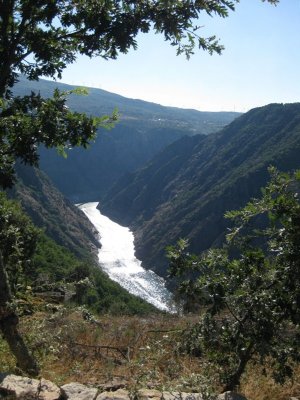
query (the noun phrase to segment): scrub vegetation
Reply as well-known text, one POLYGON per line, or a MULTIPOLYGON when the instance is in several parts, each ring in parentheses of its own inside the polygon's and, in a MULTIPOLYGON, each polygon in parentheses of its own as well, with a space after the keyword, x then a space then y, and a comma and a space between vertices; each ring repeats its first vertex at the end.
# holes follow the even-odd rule
MULTIPOLYGON (((73 308, 61 306, 35 299, 34 311, 33 315, 24 315, 20 321, 20 330, 30 347, 35 349, 34 354, 39 362, 42 376, 59 384, 63 384, 75 381, 100 387, 122 384, 133 393, 138 389, 147 387, 162 390, 193 392, 201 392, 208 395, 222 392, 222 386, 218 380, 218 370, 212 368, 206 358, 200 358, 186 351, 182 346, 182 335, 188 332, 199 318, 194 316, 146 316, 142 318, 135 316, 117 316, 92 314, 82 307, 73 308)), ((250 400, 285 400, 292 396, 298 397, 300 393, 299 367, 295 367, 295 376, 282 385, 276 384, 271 377, 272 367, 263 368, 258 363, 250 362, 239 386, 239 392, 244 394, 250 400)), ((15 362, 5 342, 0 338, 1 371, 14 371, 15 362)))

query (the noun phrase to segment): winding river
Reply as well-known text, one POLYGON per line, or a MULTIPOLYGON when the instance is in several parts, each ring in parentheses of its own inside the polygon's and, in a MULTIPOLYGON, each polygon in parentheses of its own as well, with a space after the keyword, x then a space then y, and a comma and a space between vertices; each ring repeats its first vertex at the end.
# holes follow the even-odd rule
POLYGON ((117 282, 130 293, 140 297, 152 304, 159 309, 171 312, 174 311, 171 293, 166 289, 164 279, 160 277, 150 270, 146 270, 141 266, 141 262, 134 256, 134 237, 132 232, 128 228, 123 227, 112 221, 107 217, 101 214, 97 202, 93 202, 78 205, 95 227, 99 233, 99 241, 101 244, 98 255, 99 263, 101 267, 109 276, 113 280, 117 282))

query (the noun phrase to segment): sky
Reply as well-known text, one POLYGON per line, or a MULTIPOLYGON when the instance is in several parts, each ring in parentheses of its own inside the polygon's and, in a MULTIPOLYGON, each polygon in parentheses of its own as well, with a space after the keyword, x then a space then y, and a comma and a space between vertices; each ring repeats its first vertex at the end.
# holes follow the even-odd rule
POLYGON ((138 50, 131 50, 125 55, 120 55, 117 60, 90 59, 86 57, 80 57, 75 64, 70 65, 63 74, 61 81, 69 84, 99 88, 131 98, 146 100, 168 106, 196 109, 202 111, 234 111, 245 112, 252 108, 271 103, 287 103, 300 101, 300 0, 281 0, 276 7, 258 0, 240 0, 235 12, 231 12, 228 18, 202 16, 197 24, 203 26, 200 33, 203 36, 216 35, 225 47, 221 56, 211 55, 199 49, 188 61, 184 55, 176 56, 176 49, 164 40, 162 36, 152 33, 137 36, 138 50))

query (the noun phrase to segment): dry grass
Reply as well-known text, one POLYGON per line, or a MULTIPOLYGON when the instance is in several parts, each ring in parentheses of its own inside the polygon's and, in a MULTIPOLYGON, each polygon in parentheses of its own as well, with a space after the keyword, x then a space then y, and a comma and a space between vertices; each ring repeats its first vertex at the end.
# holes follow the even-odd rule
POLYGON ((259 366, 250 366, 245 376, 242 381, 241 388, 246 396, 249 400, 288 400, 292 397, 300 398, 300 368, 299 366, 295 368, 294 378, 293 380, 289 380, 283 385, 276 385, 269 375, 265 376, 261 367, 259 366))
MULTIPOLYGON (((21 319, 20 328, 34 352, 41 366, 41 375, 45 378, 60 384, 76 381, 86 384, 100 385, 113 380, 121 380, 130 390, 134 391, 141 387, 150 387, 167 390, 197 391, 206 387, 208 381, 215 385, 214 373, 210 370, 205 362, 193 357, 181 354, 178 349, 183 330, 195 322, 196 317, 156 316, 150 316, 146 318, 100 316, 97 321, 90 315, 83 310, 62 308, 56 312, 48 311, 40 311, 21 319)), ((300 396, 300 368, 297 369, 294 382, 288 382, 283 386, 275 385, 271 379, 263 376, 262 371, 256 366, 251 366, 243 380, 240 390, 250 400, 286 400, 293 396, 300 396)), ((0 361, 1 371, 14 371, 14 361, 5 344, 0 338, 0 361)), ((218 392, 220 387, 214 386, 218 392)))

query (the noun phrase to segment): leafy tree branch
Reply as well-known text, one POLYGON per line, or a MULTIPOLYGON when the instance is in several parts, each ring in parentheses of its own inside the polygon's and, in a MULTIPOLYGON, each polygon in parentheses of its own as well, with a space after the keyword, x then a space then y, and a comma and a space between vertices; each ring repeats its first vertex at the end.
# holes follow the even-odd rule
POLYGON ((188 243, 181 241, 177 247, 170 249, 169 254, 172 275, 182 276, 186 272, 197 272, 197 277, 194 275, 181 285, 181 291, 189 300, 194 293, 199 304, 203 303, 205 310, 199 321, 184 338, 183 347, 188 351, 196 351, 209 359, 212 363, 221 367, 220 379, 225 385, 224 390, 232 390, 238 385, 248 363, 252 361, 266 365, 271 361, 272 376, 280 383, 292 375, 294 361, 299 362, 300 356, 300 205, 299 197, 300 187, 300 171, 290 174, 280 173, 274 168, 270 168, 271 180, 263 190, 261 198, 252 200, 241 210, 227 213, 227 217, 233 219, 235 226, 227 236, 227 245, 222 249, 211 249, 197 257, 189 254, 186 249, 188 243))

